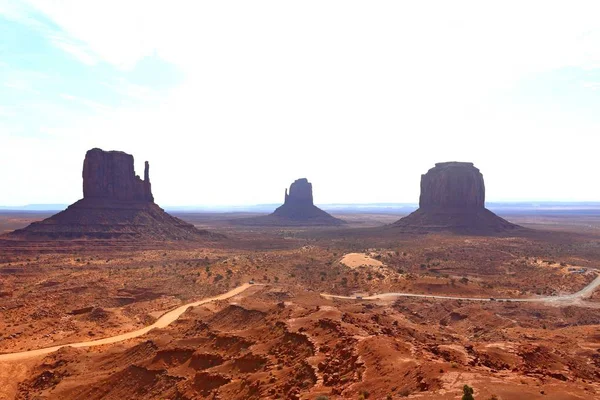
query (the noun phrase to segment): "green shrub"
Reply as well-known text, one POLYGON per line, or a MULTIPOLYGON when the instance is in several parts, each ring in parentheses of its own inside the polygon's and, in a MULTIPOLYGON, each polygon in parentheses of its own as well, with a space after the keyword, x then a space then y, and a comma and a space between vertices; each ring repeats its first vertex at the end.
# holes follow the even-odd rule
POLYGON ((474 395, 474 389, 471 387, 467 385, 464 385, 463 388, 463 393, 462 400, 474 400, 473 393, 474 395))

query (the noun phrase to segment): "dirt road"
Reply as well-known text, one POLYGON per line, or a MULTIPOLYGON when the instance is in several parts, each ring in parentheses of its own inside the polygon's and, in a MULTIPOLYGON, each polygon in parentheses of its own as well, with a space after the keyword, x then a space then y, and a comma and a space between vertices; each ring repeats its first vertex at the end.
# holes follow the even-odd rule
MULTIPOLYGON (((500 298, 496 299, 476 297, 462 297, 435 295, 431 295, 408 293, 400 293, 396 292, 377 294, 376 295, 360 297, 363 300, 379 300, 388 298, 401 297, 426 298, 434 299, 451 300, 482 301, 520 302, 544 302, 548 303, 565 302, 573 302, 581 300, 591 296, 594 291, 600 284, 600 273, 596 278, 584 288, 576 293, 565 295, 530 298, 500 298)), ((321 296, 331 299, 358 299, 358 296, 341 296, 322 293, 321 296)))
MULTIPOLYGON (((153 324, 138 330, 119 335, 91 341, 60 345, 39 349, 13 353, 0 354, 0 362, 20 360, 45 355, 58 350, 63 347, 70 346, 76 348, 91 347, 114 343, 138 337, 143 335, 156 328, 164 328, 179 318, 188 308, 208 303, 214 301, 227 299, 243 292, 253 285, 246 283, 228 292, 215 297, 209 298, 186 304, 164 314, 153 324)), ((384 293, 371 296, 361 297, 362 300, 377 300, 398 297, 410 297, 449 300, 484 301, 527 302, 544 302, 549 303, 578 301, 589 297, 600 284, 600 273, 593 281, 580 291, 572 294, 557 296, 525 298, 496 299, 476 297, 460 297, 406 293, 384 293)), ((342 296, 327 294, 321 294, 324 298, 337 299, 357 299, 357 296, 342 296)))
POLYGON ((13 353, 0 354, 0 362, 20 360, 48 354, 58 350, 63 347, 70 346, 76 348, 91 347, 114 343, 138 337, 143 335, 156 328, 164 328, 179 318, 188 308, 197 306, 218 300, 222 300, 230 298, 243 292, 253 285, 246 283, 226 293, 213 297, 186 304, 179 307, 164 314, 153 324, 138 330, 119 335, 96 340, 55 346, 46 348, 13 353))

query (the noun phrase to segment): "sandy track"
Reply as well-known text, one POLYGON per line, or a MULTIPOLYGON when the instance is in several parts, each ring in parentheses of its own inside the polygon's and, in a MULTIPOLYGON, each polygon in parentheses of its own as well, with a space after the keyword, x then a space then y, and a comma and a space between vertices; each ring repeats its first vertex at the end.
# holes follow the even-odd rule
POLYGON ((188 308, 197 306, 214 301, 228 299, 243 292, 253 285, 246 283, 223 294, 213 297, 186 304, 178 307, 164 314, 152 324, 138 330, 119 335, 96 340, 62 345, 20 352, 12 353, 0 354, 0 362, 20 360, 45 355, 56 351, 63 347, 69 347, 80 348, 97 346, 115 343, 141 336, 156 328, 164 328, 179 318, 188 308))
MULTIPOLYGON (((425 298, 448 300, 484 301, 524 302, 545 302, 549 303, 560 302, 571 302, 581 300, 591 296, 594 291, 600 284, 600 272, 595 279, 580 291, 571 294, 558 296, 552 296, 532 298, 500 298, 496 299, 476 297, 462 297, 405 293, 401 293, 395 292, 378 294, 370 296, 361 297, 362 300, 379 300, 387 298, 402 297, 425 298)), ((321 296, 330 299, 357 299, 357 296, 341 296, 322 293, 321 296)))
MULTIPOLYGON (((141 336, 156 328, 164 328, 179 318, 187 309, 214 301, 227 299, 242 293, 253 285, 246 283, 223 294, 183 305, 176 308, 164 314, 152 324, 138 330, 106 338, 89 341, 67 344, 20 352, 0 354, 0 362, 21 360, 44 355, 54 352, 63 347, 83 348, 110 344, 123 341, 141 336)), ((512 298, 494 299, 494 301, 516 302, 544 302, 548 303, 566 301, 577 301, 589 297, 600 285, 600 273, 593 281, 581 290, 575 293, 566 295, 532 298, 512 298)), ((461 297, 392 292, 362 297, 361 300, 379 300, 388 298, 401 297, 426 298, 448 300, 485 301, 493 301, 491 298, 469 297, 461 297)), ((332 299, 357 299, 357 296, 344 296, 321 293, 322 297, 332 299)))

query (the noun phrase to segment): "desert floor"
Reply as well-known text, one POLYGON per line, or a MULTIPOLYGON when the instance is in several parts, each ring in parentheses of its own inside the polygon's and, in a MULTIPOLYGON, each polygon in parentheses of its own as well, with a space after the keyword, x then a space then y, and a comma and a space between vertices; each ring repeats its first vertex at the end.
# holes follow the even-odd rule
MULTIPOLYGON (((600 399, 600 289, 577 293, 595 280, 600 269, 600 218, 582 215, 516 215, 503 217, 532 229, 517 236, 479 237, 448 234, 412 235, 377 228, 400 217, 388 214, 335 214, 350 223, 344 228, 267 228, 235 226, 230 220, 248 215, 181 213, 175 215, 199 227, 225 234, 228 238, 215 242, 133 243, 129 241, 24 241, 0 239, 0 399, 315 399, 321 396, 331 399, 460 399, 465 383, 475 388, 475 399, 600 399), (440 297, 380 296, 386 293, 440 297), (535 303, 515 300, 536 299, 535 303)), ((48 216, 42 213, 0 212, 0 234, 48 216)))

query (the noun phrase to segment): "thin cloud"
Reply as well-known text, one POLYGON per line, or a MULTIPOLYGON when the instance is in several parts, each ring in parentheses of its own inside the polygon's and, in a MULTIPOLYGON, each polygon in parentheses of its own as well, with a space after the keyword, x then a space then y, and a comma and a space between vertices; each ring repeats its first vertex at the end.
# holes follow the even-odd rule
POLYGON ((87 44, 71 36, 45 18, 34 8, 30 7, 23 3, 12 3, 2 2, 0 5, 0 14, 6 18, 27 26, 38 32, 56 47, 71 55, 80 61, 88 65, 96 65, 99 59, 93 53, 87 44))
POLYGON ((19 91, 26 92, 34 94, 39 94, 39 91, 35 90, 32 86, 32 82, 20 79, 11 79, 3 83, 3 86, 7 88, 12 89, 19 91))
POLYGON ((61 93, 60 96, 63 99, 75 102, 83 105, 89 108, 98 113, 106 113, 112 110, 113 108, 104 104, 88 99, 64 93, 61 93))
MULTIPOLYGON (((403 2, 383 1, 224 2, 70 1, 51 2, 31 0, 32 7, 52 22, 51 27, 67 37, 54 46, 73 44, 84 51, 80 65, 90 68, 76 78, 90 86, 77 91, 78 80, 67 75, 56 85, 66 97, 56 103, 70 112, 43 132, 53 135, 51 142, 77 171, 88 147, 124 150, 152 163, 156 199, 164 204, 275 203, 281 201, 282 190, 298 177, 306 177, 314 183, 318 202, 413 202, 418 199, 419 177, 436 162, 454 160, 474 161, 484 174, 490 200, 511 198, 600 199, 600 186, 586 184, 594 180, 599 115, 583 118, 591 104, 562 104, 551 73, 562 69, 588 71, 598 66, 599 2, 506 1, 501 3, 474 1, 403 2), (151 83, 162 78, 158 69, 136 69, 150 53, 182 71, 183 80, 163 91, 151 83), (78 107, 89 94, 89 100, 114 107, 97 117, 78 107), (189 179, 197 179, 198 185, 189 185, 189 179), (131 83, 150 82, 141 87, 131 83)), ((23 193, 10 192, 27 202, 40 202, 26 186, 23 193)), ((588 90, 596 90, 597 75, 576 75, 589 84, 588 90)), ((72 173, 73 192, 79 195, 80 173, 72 173)), ((40 174, 59 176, 51 162, 40 174)), ((26 149, 30 142, 17 142, 14 148, 26 149)), ((0 175, 0 187, 10 187, 4 177, 0 175)), ((36 105, 25 103, 33 115, 36 105)), ((58 197, 51 202, 69 202, 58 197)))
POLYGON ((98 64, 98 58, 91 52, 87 46, 75 40, 62 33, 54 32, 45 32, 46 36, 54 46, 73 56, 84 64, 92 66, 98 64))
POLYGON ((0 117, 11 117, 15 115, 15 113, 12 107, 8 107, 2 106, 0 104, 0 117))
POLYGON ((144 102, 160 100, 160 96, 159 92, 151 88, 141 85, 133 84, 122 78, 118 78, 117 81, 112 83, 106 82, 100 83, 104 86, 126 97, 144 102))
POLYGON ((600 82, 584 82, 582 85, 583 87, 588 88, 594 90, 600 90, 600 82))

